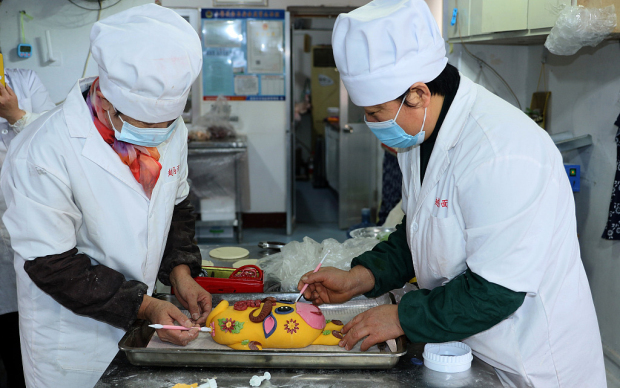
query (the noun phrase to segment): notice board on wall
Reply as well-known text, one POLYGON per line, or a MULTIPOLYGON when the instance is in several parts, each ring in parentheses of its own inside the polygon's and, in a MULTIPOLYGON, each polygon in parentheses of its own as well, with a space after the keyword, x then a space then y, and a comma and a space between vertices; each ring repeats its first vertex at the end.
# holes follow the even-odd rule
POLYGON ((218 9, 201 9, 202 24, 201 28, 203 49, 203 100, 214 100, 220 95, 232 100, 285 101, 285 10, 230 9, 218 9))

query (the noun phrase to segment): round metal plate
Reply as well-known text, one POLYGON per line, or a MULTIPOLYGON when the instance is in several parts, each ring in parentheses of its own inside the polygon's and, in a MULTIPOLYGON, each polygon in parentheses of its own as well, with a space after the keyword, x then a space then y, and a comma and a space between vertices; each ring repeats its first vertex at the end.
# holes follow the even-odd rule
POLYGON ((373 238, 382 239, 390 234, 396 230, 395 228, 379 227, 367 227, 365 228, 356 229, 350 232, 350 235, 354 238, 373 238))

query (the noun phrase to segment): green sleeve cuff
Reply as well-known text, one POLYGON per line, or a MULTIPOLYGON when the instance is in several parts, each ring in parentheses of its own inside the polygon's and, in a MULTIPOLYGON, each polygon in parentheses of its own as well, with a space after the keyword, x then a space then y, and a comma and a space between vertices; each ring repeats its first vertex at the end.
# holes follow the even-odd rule
POLYGON ((398 307, 399 319, 402 328, 411 342, 419 342, 436 343, 461 340, 489 329, 505 319, 516 311, 523 304, 526 292, 516 292, 496 284, 489 282, 474 273, 468 268, 466 272, 456 277, 446 284, 431 290, 424 289, 410 292, 404 295, 398 307))
POLYGON ((401 287, 415 276, 411 253, 407 242, 406 229, 406 219, 404 218, 401 224, 397 225, 396 231, 391 234, 387 241, 380 242, 370 251, 364 253, 354 259, 351 264, 352 268, 358 265, 361 265, 367 268, 373 273, 375 280, 374 289, 365 294, 366 297, 375 297, 383 294, 391 290, 401 287))

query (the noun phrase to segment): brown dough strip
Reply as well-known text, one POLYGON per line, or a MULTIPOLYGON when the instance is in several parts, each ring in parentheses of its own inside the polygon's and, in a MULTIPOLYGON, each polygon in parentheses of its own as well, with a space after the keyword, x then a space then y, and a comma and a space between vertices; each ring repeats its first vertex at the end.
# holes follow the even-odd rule
POLYGON ((267 298, 266 298, 262 308, 258 316, 254 315, 257 310, 259 310, 259 307, 254 310, 249 314, 249 318, 251 322, 256 323, 263 322, 266 317, 271 313, 272 307, 272 302, 266 299, 269 299, 267 298))

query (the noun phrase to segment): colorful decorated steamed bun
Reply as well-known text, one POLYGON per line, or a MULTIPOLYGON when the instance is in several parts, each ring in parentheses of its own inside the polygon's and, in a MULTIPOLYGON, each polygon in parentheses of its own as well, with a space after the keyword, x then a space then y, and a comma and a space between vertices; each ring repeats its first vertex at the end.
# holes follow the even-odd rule
POLYGON ((223 300, 213 309, 207 319, 207 325, 212 328, 211 335, 216 342, 240 350, 261 350, 265 348, 301 348, 311 345, 337 345, 343 337, 340 332, 343 326, 342 322, 334 320, 328 322, 319 308, 310 304, 285 301, 278 301, 271 296, 262 300, 249 300, 236 302, 234 306, 230 306, 228 301, 223 300))

